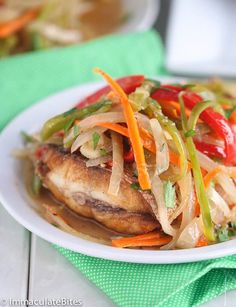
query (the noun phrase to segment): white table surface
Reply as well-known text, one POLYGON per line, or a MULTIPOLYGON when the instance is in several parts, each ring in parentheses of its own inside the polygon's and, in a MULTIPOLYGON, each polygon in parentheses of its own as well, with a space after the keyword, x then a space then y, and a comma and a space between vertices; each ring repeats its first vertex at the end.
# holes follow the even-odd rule
MULTIPOLYGON (((115 305, 107 296, 89 281, 61 255, 58 251, 53 248, 51 244, 30 233, 21 226, 0 206, 0 302, 1 307, 1 299, 29 299, 31 300, 36 299, 41 300, 46 298, 51 299, 64 298, 82 300, 83 306, 102 307, 114 307, 115 305)), ((227 306, 233 307, 236 306, 236 290, 225 293, 219 297, 203 305, 204 307, 227 306)), ((9 304, 4 305, 9 307, 9 304)))

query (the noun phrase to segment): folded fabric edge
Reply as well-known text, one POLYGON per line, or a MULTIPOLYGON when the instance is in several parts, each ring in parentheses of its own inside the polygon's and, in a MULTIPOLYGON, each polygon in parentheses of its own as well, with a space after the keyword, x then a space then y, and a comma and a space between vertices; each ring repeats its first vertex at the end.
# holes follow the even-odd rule
MULTIPOLYGON (((191 279, 187 282, 182 285, 173 292, 163 300, 156 305, 158 307, 169 306, 168 302, 172 300, 185 289, 204 276, 213 270, 230 269, 236 269, 236 263, 230 259, 232 257, 223 257, 225 258, 220 258, 212 260, 205 261, 206 267, 197 274, 191 279), (221 263, 224 261, 224 264, 221 263)), ((69 260, 69 262, 77 268, 86 278, 100 289, 114 302, 119 305, 120 302, 118 301, 107 292, 105 288, 98 284, 91 278, 77 265, 76 265, 68 255, 67 252, 73 252, 57 245, 53 244, 54 247, 69 260)), ((206 296, 203 296, 195 306, 197 306, 213 299, 225 292, 236 288, 236 277, 233 283, 227 285, 227 289, 217 289, 217 291, 213 291, 206 296)), ((94 259, 99 260, 98 257, 94 259)), ((84 257, 89 257, 88 255, 84 257)), ((100 260, 107 261, 102 259, 100 260)), ((180 265, 182 264, 177 264, 180 265)))

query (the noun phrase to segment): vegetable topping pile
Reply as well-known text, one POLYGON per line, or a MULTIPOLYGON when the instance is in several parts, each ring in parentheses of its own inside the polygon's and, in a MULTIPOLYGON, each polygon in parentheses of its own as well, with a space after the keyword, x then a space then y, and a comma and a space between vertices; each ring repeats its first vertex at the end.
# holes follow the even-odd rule
POLYGON ((180 248, 192 248, 227 240, 235 235, 236 207, 236 98, 226 90, 220 80, 211 80, 205 83, 181 84, 163 84, 156 80, 148 79, 141 75, 136 75, 124 77, 115 81, 106 73, 98 68, 94 71, 103 77, 107 85, 78 103, 76 107, 47 121, 41 131, 41 141, 51 143, 55 141, 61 143, 69 152, 86 157, 86 167, 102 166, 111 169, 110 183, 107 193, 111 195, 118 195, 125 168, 129 169, 137 179, 137 183, 132 183, 131 187, 138 191, 146 191, 154 196, 155 202, 152 206, 152 211, 161 224, 161 231, 156 230, 145 234, 132 237, 116 238, 111 242, 115 247, 159 246, 163 249, 180 248))

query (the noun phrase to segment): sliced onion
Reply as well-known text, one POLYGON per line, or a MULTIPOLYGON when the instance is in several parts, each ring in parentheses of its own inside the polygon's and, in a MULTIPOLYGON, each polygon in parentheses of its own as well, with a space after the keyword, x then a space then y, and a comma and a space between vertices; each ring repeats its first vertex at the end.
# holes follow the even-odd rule
POLYGON ((171 222, 175 219, 182 213, 183 213, 182 224, 184 221, 184 225, 181 226, 184 227, 193 219, 195 212, 195 199, 194 186, 192 177, 191 172, 188 172, 186 176, 181 179, 178 183, 179 185, 181 198, 181 202, 171 217, 171 222))
POLYGON ((236 187, 232 179, 227 175, 223 173, 219 174, 215 177, 215 178, 218 184, 224 189, 232 203, 236 204, 236 187))
POLYGON ((209 172, 210 171, 217 167, 218 165, 217 163, 212 160, 207 156, 199 151, 197 151, 197 155, 199 160, 200 166, 209 172))
POLYGON ((176 234, 169 243, 161 247, 161 249, 167 250, 172 249, 174 248, 179 237, 183 229, 191 222, 194 217, 195 213, 195 199, 194 186, 192 177, 191 172, 188 172, 187 175, 178 182, 180 190, 181 200, 181 202, 171 217, 170 222, 171 222, 176 218, 182 213, 182 219, 180 227, 176 234))
POLYGON ((63 44, 72 44, 81 41, 82 37, 81 32, 77 30, 73 29, 65 29, 55 24, 43 21, 36 21, 31 25, 31 29, 38 32, 50 40, 56 42, 63 44))
POLYGON ((230 220, 235 223, 236 223, 236 206, 234 206, 231 210, 231 215, 230 220))
POLYGON ((122 137, 118 134, 114 132, 111 132, 112 142, 113 149, 112 147, 113 156, 112 171, 108 192, 108 193, 112 195, 117 195, 119 191, 120 183, 122 179, 123 175, 124 168, 123 149, 123 144, 122 137))
MULTIPOLYGON (((222 187, 227 194, 232 203, 236 204, 236 187, 233 181, 229 176, 224 173, 220 173, 215 176, 215 178, 216 182, 222 187)), ((218 166, 219 166, 219 164, 213 161, 208 157, 204 154, 198 151, 197 153, 200 164, 200 166, 209 172, 218 166)))
POLYGON ((164 232, 169 235, 174 236, 176 235, 176 231, 171 225, 168 219, 168 214, 164 198, 164 189, 163 184, 157 173, 156 173, 153 178, 151 184, 151 189, 154 196, 156 200, 156 204, 151 202, 151 205, 153 212, 160 223, 164 232))
POLYGON ((207 190, 207 195, 209 199, 210 205, 211 218, 215 224, 220 224, 230 217, 230 210, 226 202, 220 195, 213 187, 209 186, 209 187, 207 190))
POLYGON ((115 123, 121 123, 126 121, 122 112, 107 112, 105 113, 101 113, 92 115, 82 120, 79 124, 81 130, 84 131, 93 127, 100 123, 106 122, 115 123))
POLYGON ((231 202, 231 200, 228 196, 228 195, 219 184, 215 184, 215 188, 214 186, 215 189, 226 202, 229 206, 235 205, 231 202))
POLYGON ((169 168, 169 151, 167 143, 162 129, 157 119, 151 119, 150 122, 151 127, 153 134, 156 146, 156 158, 157 170, 159 175, 165 171, 169 168))
POLYGON ((196 245, 200 237, 203 233, 202 229, 201 222, 200 218, 196 217, 184 228, 184 229, 180 235, 176 243, 176 246, 179 248, 185 249, 186 248, 194 248, 196 245))
POLYGON ((99 136, 101 137, 100 138, 96 148, 94 148, 94 145, 92 140, 83 144, 80 148, 80 151, 82 155, 89 159, 95 159, 100 157, 104 154, 102 154, 102 150, 105 150, 107 153, 112 151, 112 148, 111 139, 106 136, 103 134, 99 136))
POLYGON ((90 160, 86 161, 86 167, 91 167, 100 165, 104 163, 106 163, 112 160, 112 157, 109 153, 108 155, 93 159, 88 159, 90 160))
MULTIPOLYGON (((78 136, 74 142, 71 147, 71 151, 72 153, 74 152, 81 146, 87 142, 88 142, 91 140, 94 133, 97 133, 101 135, 103 133, 107 130, 106 128, 98 127, 97 127, 92 128, 92 129, 82 133, 78 136)), ((64 140, 64 144, 65 144, 70 141, 69 135, 64 140)), ((73 140, 73 127, 72 129, 72 138, 73 140)), ((71 132, 69 133, 70 134, 71 132)))
POLYGON ((206 90, 205 91, 199 92, 198 95, 199 95, 205 100, 207 100, 216 101, 216 97, 214 93, 212 91, 206 90))
POLYGON ((151 132, 150 120, 149 119, 146 115, 142 114, 143 113, 136 112, 135 114, 135 118, 137 119, 139 126, 140 126, 150 132, 151 132))

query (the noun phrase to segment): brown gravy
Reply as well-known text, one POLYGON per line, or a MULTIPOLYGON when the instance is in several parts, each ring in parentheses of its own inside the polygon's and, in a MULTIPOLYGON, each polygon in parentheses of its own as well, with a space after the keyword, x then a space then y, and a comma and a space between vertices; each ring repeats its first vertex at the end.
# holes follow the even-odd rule
POLYGON ((33 173, 33 164, 28 160, 23 161, 23 174, 26 187, 30 200, 33 204, 40 215, 46 219, 52 224, 62 230, 66 231, 83 238, 96 242, 102 243, 107 245, 111 245, 111 239, 118 236, 128 236, 108 229, 95 221, 91 219, 80 216, 68 208, 63 204, 57 201, 53 196, 47 189, 42 187, 39 197, 34 196, 31 189, 31 185, 33 173), (59 223, 56 221, 59 216, 59 223))

